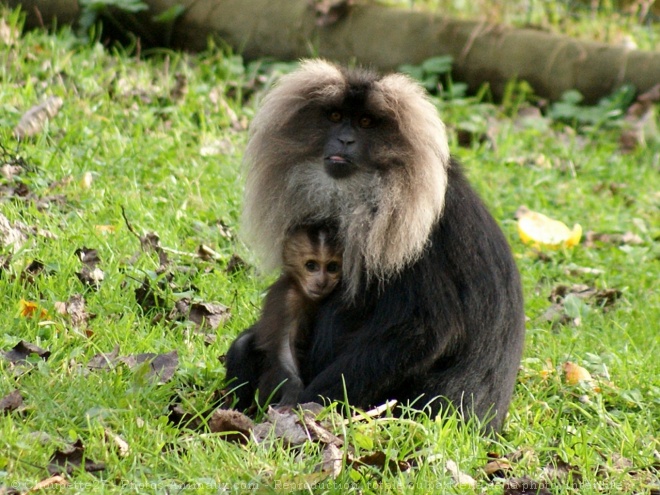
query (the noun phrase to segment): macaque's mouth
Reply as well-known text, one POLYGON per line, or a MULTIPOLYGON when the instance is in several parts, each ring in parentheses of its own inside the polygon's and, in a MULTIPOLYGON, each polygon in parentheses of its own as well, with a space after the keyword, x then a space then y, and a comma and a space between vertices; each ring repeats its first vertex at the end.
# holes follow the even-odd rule
POLYGON ((340 155, 330 155, 324 159, 325 170, 332 178, 341 178, 349 176, 355 171, 355 167, 351 161, 340 155))
POLYGON ((307 291, 307 295, 310 300, 312 301, 316 301, 322 298, 324 294, 322 292, 310 291, 307 291))
POLYGON ((326 164, 327 162, 336 163, 350 163, 350 161, 344 157, 340 155, 332 155, 325 158, 326 164))

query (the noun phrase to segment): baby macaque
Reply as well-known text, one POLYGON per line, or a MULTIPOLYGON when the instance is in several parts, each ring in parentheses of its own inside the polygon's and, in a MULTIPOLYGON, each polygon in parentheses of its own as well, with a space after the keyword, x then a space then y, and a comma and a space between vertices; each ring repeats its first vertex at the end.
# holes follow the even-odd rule
POLYGON ((283 268, 282 275, 268 290, 260 320, 253 327, 257 348, 264 353, 265 358, 258 384, 260 403, 270 398, 281 406, 294 406, 303 387, 296 350, 304 340, 315 317, 318 303, 329 295, 337 286, 341 278, 342 264, 342 253, 334 230, 324 225, 296 227, 285 239, 282 252, 283 268))

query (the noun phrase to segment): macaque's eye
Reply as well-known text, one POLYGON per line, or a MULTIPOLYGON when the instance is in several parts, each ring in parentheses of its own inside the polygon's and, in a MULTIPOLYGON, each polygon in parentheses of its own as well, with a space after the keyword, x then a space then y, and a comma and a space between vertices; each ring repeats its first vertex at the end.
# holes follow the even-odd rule
POLYGON ((319 270, 319 265, 316 261, 310 260, 305 263, 305 269, 309 272, 314 272, 319 270))
POLYGON ((370 128, 374 126, 374 119, 368 115, 364 115, 359 119, 358 124, 361 128, 370 128))
POLYGON ((341 112, 337 111, 332 111, 328 116, 329 120, 334 123, 340 123, 343 117, 341 112))
POLYGON ((329 262, 326 268, 328 273, 335 274, 333 273, 337 273, 340 271, 340 267, 339 263, 335 262, 329 262))

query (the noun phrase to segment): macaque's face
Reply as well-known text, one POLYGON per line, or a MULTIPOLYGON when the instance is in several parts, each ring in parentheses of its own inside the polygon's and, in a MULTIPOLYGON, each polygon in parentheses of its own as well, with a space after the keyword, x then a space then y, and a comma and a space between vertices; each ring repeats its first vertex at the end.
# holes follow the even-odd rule
POLYGON ((325 230, 312 230, 301 229, 290 236, 286 241, 283 255, 285 271, 293 275, 306 297, 313 301, 317 301, 329 295, 336 287, 341 278, 342 268, 342 252, 331 235, 325 230))
POLYGON ((330 294, 336 287, 341 277, 341 257, 335 255, 335 253, 323 251, 315 254, 321 255, 303 258, 304 263, 300 271, 300 283, 303 290, 310 300, 320 300, 330 294))

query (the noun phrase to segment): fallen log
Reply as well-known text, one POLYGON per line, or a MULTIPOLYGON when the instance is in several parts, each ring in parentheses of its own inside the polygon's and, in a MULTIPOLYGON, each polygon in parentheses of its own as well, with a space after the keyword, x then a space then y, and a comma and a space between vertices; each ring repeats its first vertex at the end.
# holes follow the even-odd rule
MULTIPOLYGON (((317 13, 308 0, 143 0, 149 7, 148 13, 140 17, 148 39, 159 39, 159 32, 167 32, 167 41, 177 48, 201 50, 207 47, 209 38, 221 38, 247 59, 266 57, 288 60, 312 56, 319 56, 346 63, 356 62, 387 71, 404 64, 418 64, 433 56, 448 55, 453 57, 452 77, 456 80, 465 81, 473 91, 488 82, 494 95, 501 95, 508 81, 515 79, 527 81, 539 96, 555 101, 568 89, 578 89, 587 102, 594 102, 626 83, 632 84, 642 93, 660 81, 660 54, 576 39, 533 29, 517 29, 507 26, 446 18, 438 14, 408 10, 373 4, 359 4, 347 7, 344 15, 333 23, 317 23, 317 13), (184 7, 183 14, 169 27, 152 21, 153 17, 177 5, 184 7)), ((58 16, 58 8, 69 16, 78 5, 76 0, 9 0, 10 5, 22 4, 27 13, 39 9, 43 20, 58 16)))

